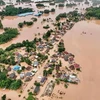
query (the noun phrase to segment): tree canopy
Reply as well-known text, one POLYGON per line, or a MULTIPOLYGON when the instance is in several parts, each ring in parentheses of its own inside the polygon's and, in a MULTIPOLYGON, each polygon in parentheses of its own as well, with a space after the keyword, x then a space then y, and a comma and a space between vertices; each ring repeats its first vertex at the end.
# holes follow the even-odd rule
POLYGON ((0 12, 0 15, 9 16, 14 16, 18 14, 29 12, 30 12, 34 11, 30 8, 23 8, 21 7, 17 8, 12 5, 8 5, 10 6, 6 6, 3 10, 3 11, 0 12), (13 10, 12 11, 12 9, 13 9, 13 10))
POLYGON ((19 33, 17 29, 15 28, 5 28, 4 30, 6 31, 2 34, 0 34, 0 44, 6 43, 7 42, 16 37, 19 33))
POLYGON ((87 8, 86 11, 85 16, 86 14, 86 18, 88 18, 88 19, 92 17, 94 17, 98 19, 100 19, 100 7, 90 7, 92 8, 87 8))

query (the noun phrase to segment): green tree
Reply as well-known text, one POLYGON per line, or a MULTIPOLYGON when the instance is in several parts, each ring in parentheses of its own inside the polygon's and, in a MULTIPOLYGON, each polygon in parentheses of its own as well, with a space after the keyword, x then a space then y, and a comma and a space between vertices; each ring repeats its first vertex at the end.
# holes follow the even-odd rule
POLYGON ((45 69, 43 72, 43 76, 47 76, 48 74, 48 73, 45 69))
POLYGON ((3 29, 3 26, 1 20, 0 21, 0 29, 3 29))
POLYGON ((16 90, 21 87, 22 83, 22 81, 20 80, 16 80, 13 82, 12 83, 10 87, 10 89, 15 90, 16 90))
POLYGON ((36 100, 35 97, 32 97, 34 96, 29 94, 27 99, 25 100, 36 100))
POLYGON ((6 95, 7 94, 3 95, 1 99, 4 100, 6 100, 6 95))
POLYGON ((58 53, 59 51, 60 53, 66 50, 65 49, 64 47, 59 47, 58 49, 58 53))

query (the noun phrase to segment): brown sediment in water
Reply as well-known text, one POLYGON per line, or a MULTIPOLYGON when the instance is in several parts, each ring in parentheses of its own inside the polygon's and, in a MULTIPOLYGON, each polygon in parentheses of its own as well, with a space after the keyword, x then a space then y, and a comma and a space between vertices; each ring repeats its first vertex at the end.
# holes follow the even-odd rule
POLYGON ((63 100, 67 100, 65 98, 66 97, 70 100, 99 100, 100 98, 99 93, 99 89, 98 89, 100 82, 100 72, 99 74, 100 66, 99 62, 100 56, 100 47, 99 45, 100 41, 99 36, 100 38, 100 33, 99 35, 100 30, 99 25, 95 25, 97 24, 91 22, 87 23, 86 21, 81 21, 83 22, 79 22, 63 37, 65 41, 65 43, 66 49, 76 55, 76 60, 82 67, 82 72, 79 77, 80 77, 81 81, 78 86, 70 86, 66 91, 66 96, 65 96, 63 100), (79 34, 83 31, 84 31, 88 34, 82 35, 79 34), (92 35, 89 34, 92 33, 92 35))
MULTIPOLYGON (((67 35, 63 36, 63 37, 65 44, 66 49, 67 51, 72 53, 75 54, 75 60, 81 65, 82 69, 82 71, 79 76, 81 80, 81 82, 77 85, 76 86, 72 85, 67 88, 69 89, 66 89, 61 85, 56 86, 53 92, 54 92, 56 95, 58 90, 62 90, 66 92, 66 94, 64 95, 62 100, 66 100, 66 98, 69 100, 100 100, 99 91, 100 77, 99 69, 100 71, 100 66, 99 62, 100 56, 100 45, 99 47, 100 39, 100 33, 99 35, 100 30, 99 25, 100 21, 99 21, 93 20, 95 21, 83 21, 76 23, 74 27, 65 34, 67 35), (81 34, 83 31, 87 33, 88 34, 81 34), (91 34, 92 32, 92 36, 91 34)), ((40 17, 38 20, 33 26, 29 27, 25 27, 20 30, 19 30, 21 34, 20 35, 9 42, 0 46, 0 47, 4 48, 8 46, 13 43, 21 42, 26 39, 31 40, 35 37, 35 33, 39 33, 39 31, 42 35, 46 31, 40 24, 43 18, 48 18, 45 16, 40 17), (39 29, 36 28, 39 27, 39 29)), ((34 16, 26 16, 28 17, 10 17, 12 18, 6 17, 3 21, 3 23, 5 27, 11 27, 16 28, 19 22, 25 21, 24 20, 28 21, 34 16), (13 18, 13 20, 11 19, 13 18)), ((8 90, 2 91, 4 90, 0 90, 0 96, 6 93, 8 97, 11 97, 12 99, 12 100, 16 98, 16 100, 23 100, 18 97, 18 93, 16 91, 12 91, 12 90, 8 92, 8 90)), ((54 19, 56 15, 57 14, 62 12, 57 8, 55 15, 53 15, 49 14, 49 17, 54 19)), ((44 100, 58 100, 58 98, 51 98, 45 97, 44 100)), ((65 6, 64 9, 66 9, 65 6)), ((31 83, 29 84, 34 84, 32 83, 31 83)), ((41 98, 38 99, 41 100, 41 98)), ((45 25, 44 23, 43 25, 45 25)), ((25 94, 27 94, 26 92, 25 94)))

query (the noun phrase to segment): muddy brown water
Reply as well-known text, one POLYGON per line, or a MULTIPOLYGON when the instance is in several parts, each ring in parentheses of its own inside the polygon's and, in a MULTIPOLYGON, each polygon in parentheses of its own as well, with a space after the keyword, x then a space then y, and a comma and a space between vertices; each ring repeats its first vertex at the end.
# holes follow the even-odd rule
MULTIPOLYGON (((66 94, 63 98, 63 100, 66 100, 67 97, 70 100, 100 100, 100 94, 99 96, 100 91, 99 87, 100 83, 100 71, 99 73, 100 67, 100 62, 99 64, 100 56, 100 45, 99 47, 100 39, 100 21, 98 20, 94 20, 92 21, 83 21, 76 23, 72 29, 66 33, 64 37, 61 38, 63 38, 65 42, 65 46, 67 51, 72 53, 75 54, 75 60, 80 64, 82 68, 82 72, 79 75, 80 81, 79 85, 75 86, 73 85, 68 87, 70 88, 66 89, 66 94), (82 33, 85 32, 86 32, 86 34, 82 33)), ((56 15, 63 12, 68 12, 73 10, 73 8, 67 8, 65 7, 61 9, 57 8, 55 14, 51 14, 51 13, 47 16, 45 15, 41 16, 35 24, 34 22, 34 25, 30 27, 25 27, 20 30, 19 28, 19 30, 21 34, 9 42, 5 44, 0 45, 1 48, 5 48, 13 43, 21 42, 26 39, 31 40, 35 37, 34 33, 39 33, 43 34, 47 30, 43 29, 43 25, 49 24, 47 23, 41 25, 41 22, 43 18, 51 18, 54 20, 56 15), (36 28, 39 27, 39 29, 36 28)), ((30 20, 33 16, 28 16, 24 17, 5 17, 5 18, 2 22, 5 28, 6 27, 11 27, 16 28, 19 22, 26 21, 30 20)), ((2 33, 1 29, 0 31, 0 35, 2 33)), ((53 28, 51 24, 50 22, 51 27, 53 28)))

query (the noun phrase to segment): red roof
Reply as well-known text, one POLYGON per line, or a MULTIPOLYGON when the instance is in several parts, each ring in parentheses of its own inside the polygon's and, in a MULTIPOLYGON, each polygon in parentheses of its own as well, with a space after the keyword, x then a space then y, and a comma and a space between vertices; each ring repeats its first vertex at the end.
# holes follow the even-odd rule
POLYGON ((65 54, 68 54, 68 52, 66 51, 62 52, 65 54))
POLYGON ((74 66, 76 69, 81 67, 80 66, 80 65, 76 63, 75 62, 74 66))
POLYGON ((72 57, 68 58, 70 61, 73 61, 74 59, 75 58, 72 57))

